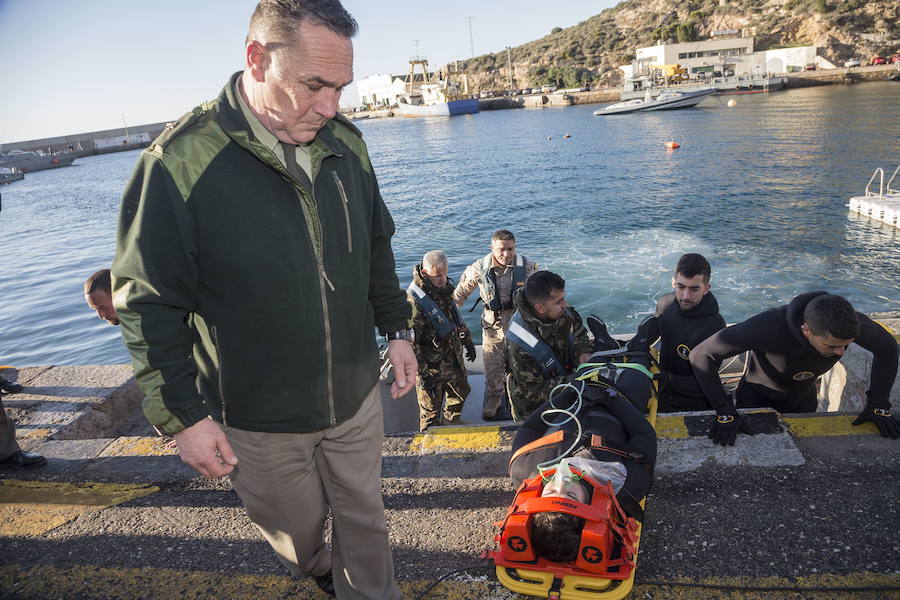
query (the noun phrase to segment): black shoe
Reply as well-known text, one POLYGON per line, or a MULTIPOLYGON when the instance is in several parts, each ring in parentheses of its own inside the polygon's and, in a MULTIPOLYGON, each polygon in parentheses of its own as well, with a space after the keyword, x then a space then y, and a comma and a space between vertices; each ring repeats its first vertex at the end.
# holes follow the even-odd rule
POLYGON ((335 591, 332 573, 328 571, 328 573, 318 576, 313 575, 312 577, 318 587, 327 595, 331 597, 335 597, 335 591))
POLYGON ((29 452, 25 452, 20 450, 8 457, 0 461, 0 467, 10 467, 27 469, 41 467, 46 465, 47 461, 45 457, 39 454, 29 452))
POLYGON ((20 384, 7 381, 3 378, 0 378, 0 390, 1 390, 9 394, 19 393, 25 388, 20 384))
POLYGON ((587 325, 594 337, 594 352, 606 350, 611 350, 620 348, 619 342, 610 336, 607 330, 605 323, 597 316, 592 314, 587 317, 587 325))
POLYGON ((638 326, 637 331, 633 338, 627 342, 625 348, 630 351, 648 351, 650 346, 659 338, 659 325, 657 316, 653 315, 648 317, 638 326))

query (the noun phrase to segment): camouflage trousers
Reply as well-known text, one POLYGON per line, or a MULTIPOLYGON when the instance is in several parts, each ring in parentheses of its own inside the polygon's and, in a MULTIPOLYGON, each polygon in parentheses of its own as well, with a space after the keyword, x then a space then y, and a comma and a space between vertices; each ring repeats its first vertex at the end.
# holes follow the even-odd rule
POLYGON ((459 420, 465 400, 471 390, 465 372, 455 373, 453 378, 447 382, 433 384, 426 388, 421 376, 417 376, 416 385, 416 391, 419 409, 420 431, 425 431, 429 426, 441 425, 441 415, 443 419, 443 424, 450 424, 459 420))

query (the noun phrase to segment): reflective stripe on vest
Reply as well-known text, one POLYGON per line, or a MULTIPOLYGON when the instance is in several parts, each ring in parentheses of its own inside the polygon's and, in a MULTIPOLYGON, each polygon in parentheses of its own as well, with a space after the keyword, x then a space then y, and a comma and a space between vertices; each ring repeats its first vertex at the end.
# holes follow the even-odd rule
MULTIPOLYGON (((506 336, 527 352, 540 367, 544 376, 548 378, 569 374, 572 369, 562 364, 549 345, 532 331, 518 310, 511 319, 506 336)), ((574 335, 568 334, 567 341, 574 357, 574 335)))
POLYGON ((421 288, 413 282, 410 285, 407 290, 413 297, 416 303, 425 315, 431 325, 434 329, 439 339, 444 340, 457 329, 457 324, 462 322, 461 317, 455 305, 451 303, 452 316, 456 322, 451 321, 432 298, 421 288))
MULTIPOLYGON (((498 311, 503 310, 504 306, 501 303, 497 289, 496 275, 493 269, 493 258, 490 254, 482 259, 481 270, 481 280, 479 284, 482 299, 485 305, 489 310, 498 311)), ((516 290, 524 286, 526 278, 525 259, 523 255, 516 253, 516 265, 513 268, 510 304, 504 308, 512 308, 512 295, 516 290)))

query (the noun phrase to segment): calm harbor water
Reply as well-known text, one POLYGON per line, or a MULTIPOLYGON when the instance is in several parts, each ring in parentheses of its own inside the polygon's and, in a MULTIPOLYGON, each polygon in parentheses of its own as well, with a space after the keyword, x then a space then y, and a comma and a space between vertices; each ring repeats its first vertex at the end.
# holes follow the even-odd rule
MULTIPOLYGON (((382 191, 397 224, 394 246, 402 285, 409 283, 411 268, 427 250, 441 248, 450 256, 452 277, 458 278, 466 264, 487 252, 490 234, 501 226, 516 233, 520 252, 566 278, 569 301, 585 316, 594 311, 606 319, 613 333, 632 331, 639 319, 653 311, 655 299, 668 291, 673 263, 683 252, 702 252, 713 265, 713 287, 727 321, 738 321, 808 290, 825 289, 847 296, 861 311, 900 310, 900 231, 849 215, 845 206, 850 196, 860 194, 875 167, 892 171, 900 159, 900 84, 888 82, 791 90, 769 95, 739 96, 733 109, 714 97, 695 109, 594 118, 595 106, 487 112, 448 119, 384 119, 358 122, 369 146, 382 191), (682 149, 665 151, 667 140, 680 142, 682 149)), ((82 301, 82 281, 93 271, 108 265, 113 257, 119 198, 137 157, 137 151, 79 159, 73 167, 29 174, 25 180, 0 188, 0 363, 21 366, 52 364, 103 364, 129 361, 116 329, 98 320, 82 301)), ((476 311, 465 315, 479 338, 476 311)))

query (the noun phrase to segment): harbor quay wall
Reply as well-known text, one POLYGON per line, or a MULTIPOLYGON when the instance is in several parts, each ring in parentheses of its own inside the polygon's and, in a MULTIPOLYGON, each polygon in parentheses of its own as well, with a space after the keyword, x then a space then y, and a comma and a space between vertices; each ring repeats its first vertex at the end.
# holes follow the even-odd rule
POLYGON ((89 132, 31 140, 0 144, 0 152, 7 153, 12 150, 37 151, 52 153, 76 151, 81 156, 86 156, 131 150, 146 147, 164 130, 166 123, 151 124, 89 132))
POLYGON ((792 73, 787 75, 786 87, 805 87, 832 84, 849 84, 868 81, 884 81, 889 79, 892 75, 900 73, 900 63, 866 66, 846 68, 827 69, 792 73))

